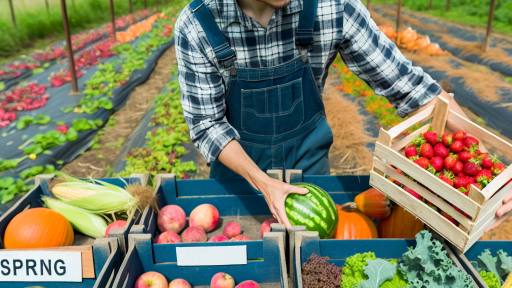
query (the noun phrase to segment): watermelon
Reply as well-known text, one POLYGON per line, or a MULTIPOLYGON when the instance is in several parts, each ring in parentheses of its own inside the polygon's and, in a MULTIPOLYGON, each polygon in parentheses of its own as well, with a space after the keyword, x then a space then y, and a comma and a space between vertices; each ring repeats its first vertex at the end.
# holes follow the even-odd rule
POLYGON ((294 183, 293 185, 309 189, 309 193, 305 195, 295 194, 289 194, 285 202, 285 207, 286 213, 291 225, 305 225, 307 231, 318 231, 320 239, 326 239, 331 238, 335 233, 338 223, 338 215, 336 206, 330 195, 322 189, 312 184, 304 183, 294 183))

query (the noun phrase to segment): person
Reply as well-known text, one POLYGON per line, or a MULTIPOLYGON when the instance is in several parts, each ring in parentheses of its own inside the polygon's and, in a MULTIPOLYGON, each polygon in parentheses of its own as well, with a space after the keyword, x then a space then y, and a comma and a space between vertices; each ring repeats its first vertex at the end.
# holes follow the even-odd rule
MULTIPOLYGON (((395 44, 381 32, 360 0, 193 0, 182 12, 175 25, 175 45, 183 110, 193 143, 211 165, 210 178, 242 176, 256 189, 263 194, 274 217, 288 228, 290 227, 284 205, 286 197, 291 193, 307 194, 307 189, 290 185, 269 177, 264 171, 271 169, 301 169, 305 175, 329 175, 328 151, 333 141, 333 134, 326 120, 321 94, 323 90, 329 67, 339 53, 349 69, 373 88, 376 94, 384 96, 396 106, 399 116, 404 117, 435 104, 438 95, 450 100, 450 108, 465 116, 459 105, 427 74, 405 58, 395 44)), ((501 216, 512 210, 511 192, 496 215, 501 216)))

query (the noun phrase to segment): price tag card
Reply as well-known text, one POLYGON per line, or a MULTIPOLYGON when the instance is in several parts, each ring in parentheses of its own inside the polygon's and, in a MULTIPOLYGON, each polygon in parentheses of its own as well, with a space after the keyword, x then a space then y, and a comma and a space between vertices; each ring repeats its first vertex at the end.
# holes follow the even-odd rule
POLYGON ((247 245, 238 245, 236 246, 216 246, 194 247, 176 247, 177 265, 180 266, 208 266, 231 265, 243 265, 247 264, 247 245))
POLYGON ((69 252, 22 250, 12 251, 6 250, 0 252, 0 282, 82 282, 82 252, 69 252))

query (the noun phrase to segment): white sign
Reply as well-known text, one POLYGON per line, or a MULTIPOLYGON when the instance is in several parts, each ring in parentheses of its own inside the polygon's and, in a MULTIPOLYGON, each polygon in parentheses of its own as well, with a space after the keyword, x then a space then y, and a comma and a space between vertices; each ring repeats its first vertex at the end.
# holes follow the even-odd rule
POLYGON ((0 282, 82 282, 82 257, 81 252, 34 251, 0 251, 0 282))
POLYGON ((243 265, 247 264, 247 249, 246 245, 240 245, 236 246, 217 246, 195 247, 176 247, 177 265, 180 266, 207 266, 230 265, 243 265))

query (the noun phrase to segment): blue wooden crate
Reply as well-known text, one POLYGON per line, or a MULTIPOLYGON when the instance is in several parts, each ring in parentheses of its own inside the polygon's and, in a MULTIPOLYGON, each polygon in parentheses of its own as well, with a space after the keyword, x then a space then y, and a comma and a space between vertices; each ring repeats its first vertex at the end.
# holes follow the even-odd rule
POLYGON ((488 287, 474 267, 472 263, 476 263, 478 261, 478 257, 487 249, 489 249, 492 255, 495 256, 498 250, 502 250, 508 253, 508 255, 512 255, 512 241, 477 241, 470 249, 463 253, 452 245, 450 243, 449 246, 452 250, 459 261, 466 271, 472 276, 476 283, 479 288, 488 288, 488 287))
MULTIPOLYGON (((357 240, 347 240, 319 239, 318 232, 301 231, 295 234, 295 247, 293 255, 293 262, 295 267, 294 272, 296 281, 292 284, 297 288, 302 288, 302 272, 301 268, 303 263, 306 263, 309 258, 314 253, 322 257, 329 257, 328 262, 333 263, 339 267, 343 266, 347 258, 357 253, 374 252, 377 258, 392 259, 400 259, 404 253, 408 251, 408 247, 413 247, 417 244, 415 239, 379 239, 357 240)), ((443 239, 435 237, 444 244, 446 250, 449 257, 453 260, 455 265, 463 269, 457 258, 445 243, 443 239)))
POLYGON ((205 285, 210 285, 211 278, 218 272, 223 272, 232 276, 237 284, 247 280, 251 280, 261 283, 273 284, 277 287, 288 288, 284 247, 285 239, 284 226, 279 228, 280 232, 267 232, 263 240, 232 242, 200 243, 154 244, 150 234, 130 234, 129 247, 127 254, 115 279, 113 287, 118 288, 133 287, 139 276, 146 272, 152 271, 162 273, 169 282, 177 278, 186 279, 193 287, 205 285), (176 247, 238 246, 236 245, 247 245, 247 265, 200 266, 177 266, 176 247))

